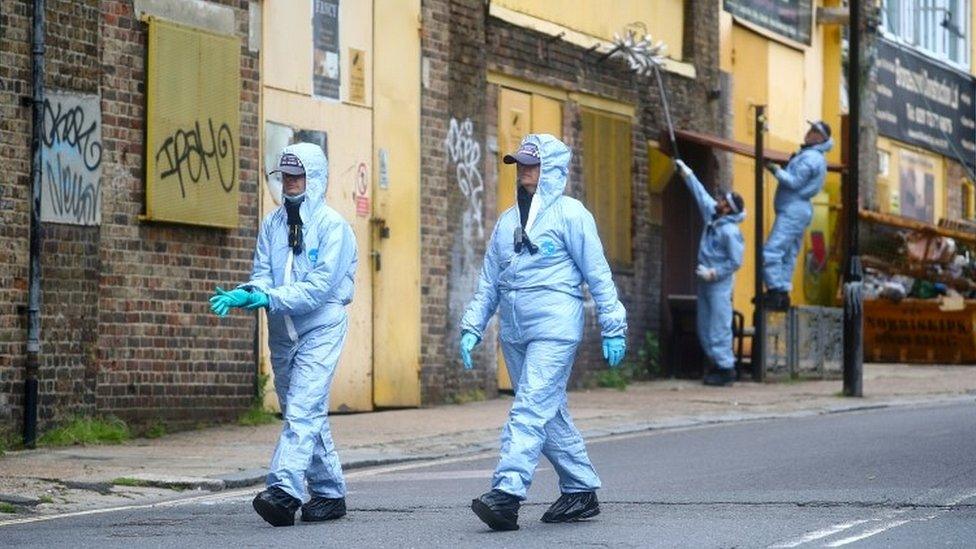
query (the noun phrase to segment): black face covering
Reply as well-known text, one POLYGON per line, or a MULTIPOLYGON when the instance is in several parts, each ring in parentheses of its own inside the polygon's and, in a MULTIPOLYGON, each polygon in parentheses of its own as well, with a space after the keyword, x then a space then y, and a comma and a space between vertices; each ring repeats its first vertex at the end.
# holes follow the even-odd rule
POLYGON ((523 230, 526 226, 533 195, 526 190, 520 185, 517 186, 517 201, 520 215, 520 219, 523 230))
POLYGON ((284 203, 287 215, 288 233, 288 244, 293 250, 294 254, 299 255, 302 251, 303 246, 302 229, 303 223, 300 214, 300 207, 305 197, 304 193, 300 195, 293 197, 284 194, 284 203))

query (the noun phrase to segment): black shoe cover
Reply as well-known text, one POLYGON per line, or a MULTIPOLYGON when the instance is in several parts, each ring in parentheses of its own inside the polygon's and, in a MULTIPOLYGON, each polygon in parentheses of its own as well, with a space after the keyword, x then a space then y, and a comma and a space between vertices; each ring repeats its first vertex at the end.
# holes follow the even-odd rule
POLYGON ((788 292, 780 290, 773 290, 768 292, 764 296, 764 306, 768 309, 772 311, 784 312, 789 310, 791 303, 790 297, 788 292))
POLYGON ((344 498, 337 498, 333 499, 321 497, 314 497, 301 507, 302 511, 301 516, 302 521, 308 522, 312 522, 332 520, 340 518, 346 515, 346 507, 344 498))
POLYGON ((472 501, 472 509, 479 518, 493 530, 500 531, 517 530, 519 527, 517 523, 520 500, 514 496, 499 490, 492 490, 472 501))
POLYGON ((271 487, 257 494, 252 503, 255 511, 266 521, 273 526, 292 526, 295 521, 295 514, 301 505, 301 501, 278 487, 271 487))
POLYGON ((595 492, 590 492, 563 493, 542 516, 541 521, 547 523, 555 523, 574 522, 594 517, 600 513, 599 503, 595 492))
POLYGON ((735 373, 734 369, 722 369, 716 368, 703 377, 703 384, 711 386, 731 386, 735 380, 735 373))

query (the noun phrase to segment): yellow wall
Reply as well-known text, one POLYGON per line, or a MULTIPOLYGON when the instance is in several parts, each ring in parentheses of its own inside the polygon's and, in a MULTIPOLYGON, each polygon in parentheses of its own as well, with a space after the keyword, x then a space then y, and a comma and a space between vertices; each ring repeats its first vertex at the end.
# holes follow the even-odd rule
MULTIPOLYGON (((372 112, 368 105, 372 102, 370 64, 366 68, 367 107, 345 102, 349 94, 349 47, 365 51, 368 59, 372 59, 372 2, 340 2, 341 101, 318 100, 311 96, 311 3, 305 0, 277 0, 263 3, 262 68, 262 119, 303 129, 327 131, 330 169, 327 203, 350 222, 356 234, 359 256, 354 302, 348 309, 350 317, 349 332, 332 387, 330 409, 342 411, 369 410, 373 408, 372 351, 372 272, 370 268, 371 234, 369 218, 357 215, 353 197, 358 166, 363 162, 372 173, 372 112)), ((270 212, 276 206, 264 192, 263 213, 270 212)), ((262 330, 262 360, 267 360, 266 337, 262 330)), ((262 373, 270 373, 269 365, 264 361, 260 366, 262 373)))
POLYGON ((676 59, 681 59, 683 40, 683 0, 614 0, 610 2, 603 0, 574 0, 571 9, 567 9, 567 2, 563 0, 492 0, 492 8, 496 6, 539 18, 603 40, 612 40, 615 33, 620 33, 628 24, 641 21, 655 40, 663 40, 668 46, 667 54, 676 59))

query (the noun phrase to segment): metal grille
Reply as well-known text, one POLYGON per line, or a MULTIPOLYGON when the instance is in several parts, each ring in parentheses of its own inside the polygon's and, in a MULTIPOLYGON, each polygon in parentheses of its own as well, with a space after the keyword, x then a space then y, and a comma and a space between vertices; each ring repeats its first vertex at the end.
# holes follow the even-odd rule
POLYGON ((807 379, 833 379, 841 377, 843 360, 843 310, 839 308, 803 306, 791 308, 788 312, 771 312, 766 314, 766 327, 764 379, 771 381, 802 378, 807 379))

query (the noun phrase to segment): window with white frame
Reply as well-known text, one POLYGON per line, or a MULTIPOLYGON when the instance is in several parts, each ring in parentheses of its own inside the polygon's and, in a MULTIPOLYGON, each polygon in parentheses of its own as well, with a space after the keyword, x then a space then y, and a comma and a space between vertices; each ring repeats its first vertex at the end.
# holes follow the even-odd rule
POLYGON ((883 27, 886 35, 938 59, 968 70, 970 66, 971 0, 883 0, 883 27))

